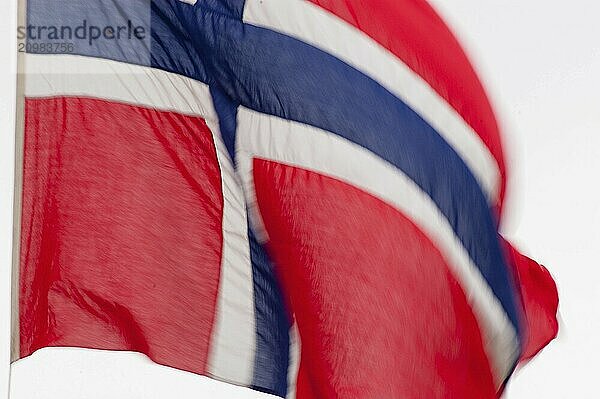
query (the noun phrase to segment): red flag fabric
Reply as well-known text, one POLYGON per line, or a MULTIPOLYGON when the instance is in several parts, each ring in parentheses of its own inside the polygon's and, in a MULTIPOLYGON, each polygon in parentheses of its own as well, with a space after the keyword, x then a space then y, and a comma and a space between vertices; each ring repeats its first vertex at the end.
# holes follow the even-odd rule
POLYGON ((327 0, 93 1, 27 0, 26 15, 32 34, 22 64, 25 71, 19 94, 23 163, 18 165, 16 220, 19 249, 13 275, 18 287, 14 300, 13 359, 24 357, 47 345, 140 351, 159 363, 277 395, 301 398, 497 398, 519 360, 529 359, 556 335, 557 290, 547 271, 503 242, 498 232, 507 174, 499 130, 489 100, 468 58, 444 22, 424 0, 327 0), (89 37, 71 36, 72 46, 40 47, 50 27, 89 30, 89 37))
POLYGON ((556 284, 546 268, 518 251, 514 246, 506 242, 509 261, 518 282, 518 286, 522 300, 525 325, 525 334, 524 345, 521 356, 521 362, 525 362, 533 357, 553 339, 558 335, 558 325, 557 316, 559 299, 556 284))

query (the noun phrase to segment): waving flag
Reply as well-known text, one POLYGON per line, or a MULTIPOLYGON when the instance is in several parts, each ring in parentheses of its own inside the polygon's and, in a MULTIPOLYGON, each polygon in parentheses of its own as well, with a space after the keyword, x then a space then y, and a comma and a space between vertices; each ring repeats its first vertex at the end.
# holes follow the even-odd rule
POLYGON ((497 234, 507 178, 499 132, 487 97, 464 53, 444 23, 424 1, 293 0, 95 1, 28 0, 23 6, 23 48, 18 136, 22 145, 17 204, 13 358, 22 358, 47 345, 140 351, 159 363, 282 396, 305 398, 496 398, 520 358, 528 359, 555 336, 557 298, 554 283, 546 270, 516 251, 497 234))

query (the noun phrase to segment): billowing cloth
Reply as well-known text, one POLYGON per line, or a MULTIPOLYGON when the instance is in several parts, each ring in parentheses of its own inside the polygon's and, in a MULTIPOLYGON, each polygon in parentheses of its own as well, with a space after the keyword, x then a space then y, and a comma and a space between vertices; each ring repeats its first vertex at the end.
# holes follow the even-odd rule
POLYGON ((556 335, 557 289, 547 270, 514 249, 498 235, 507 175, 498 127, 482 85, 456 39, 424 0, 198 0, 101 0, 97 1, 27 0, 27 52, 21 61, 25 73, 19 99, 23 107, 21 138, 23 160, 16 207, 19 256, 13 275, 18 287, 14 302, 13 359, 22 358, 47 345, 140 351, 159 363, 281 396, 308 398, 496 398, 519 361, 531 358, 556 335), (71 45, 41 46, 40 41, 67 41, 71 45))

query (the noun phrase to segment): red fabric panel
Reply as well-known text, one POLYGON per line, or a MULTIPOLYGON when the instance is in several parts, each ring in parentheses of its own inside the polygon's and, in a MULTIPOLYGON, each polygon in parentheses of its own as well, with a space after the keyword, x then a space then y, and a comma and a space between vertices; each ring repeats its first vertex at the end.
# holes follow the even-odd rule
POLYGON ((495 398, 494 385, 476 320, 461 288, 450 272, 441 254, 423 233, 400 212, 378 199, 346 183, 309 171, 264 160, 254 160, 254 180, 258 204, 270 240, 268 244, 298 323, 302 350, 297 393, 299 399, 314 398, 495 398))
POLYGON ((453 107, 478 134, 489 149, 499 165, 502 176, 501 198, 503 198, 505 185, 505 168, 500 136, 496 120, 485 91, 460 45, 446 25, 425 0, 309 0, 313 3, 332 13, 363 32, 399 58, 426 81, 431 87, 453 107))
POLYGON ((94 99, 78 98, 26 99, 20 286, 20 313, 21 357, 45 346, 72 346, 143 352, 159 363, 198 373, 204 373, 213 324, 220 271, 222 239, 222 201, 220 175, 211 134, 203 119, 94 99))
POLYGON ((556 284, 547 269, 533 260, 521 254, 511 245, 507 242, 508 256, 518 281, 523 305, 525 321, 525 341, 521 361, 527 361, 534 356, 558 335, 558 329, 557 313, 558 307, 558 294, 556 284))

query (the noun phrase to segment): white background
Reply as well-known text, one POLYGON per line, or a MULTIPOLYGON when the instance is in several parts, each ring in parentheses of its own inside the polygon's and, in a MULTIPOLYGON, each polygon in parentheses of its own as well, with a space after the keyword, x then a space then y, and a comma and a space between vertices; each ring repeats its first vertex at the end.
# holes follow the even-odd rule
MULTIPOLYGON (((488 89, 507 139, 505 144, 511 175, 503 230, 524 252, 545 264, 557 281, 560 294, 561 330, 559 338, 514 377, 505 395, 512 399, 597 398, 600 348, 600 25, 600 8, 596 0, 572 0, 568 2, 549 0, 433 0, 435 5, 460 37, 488 89)), ((263 398, 267 396, 152 364, 142 356, 128 353, 115 354, 93 351, 63 350, 42 350, 30 358, 16 363, 12 371, 12 398, 167 398, 263 398)), ((15 42, 15 0, 5 0, 0 19, 0 399, 8 393, 9 326, 9 283, 13 154, 15 42)))

